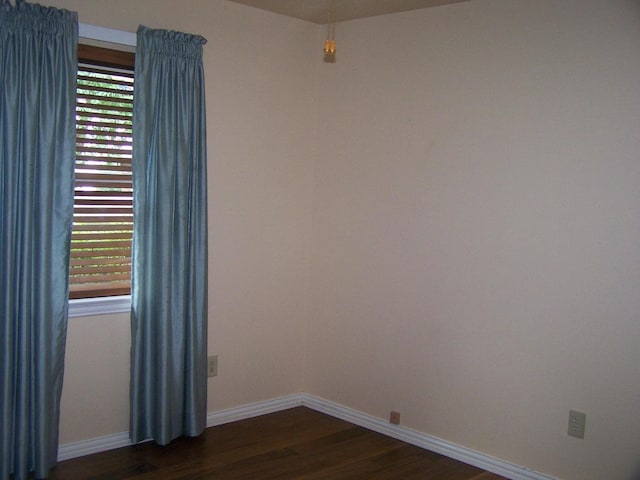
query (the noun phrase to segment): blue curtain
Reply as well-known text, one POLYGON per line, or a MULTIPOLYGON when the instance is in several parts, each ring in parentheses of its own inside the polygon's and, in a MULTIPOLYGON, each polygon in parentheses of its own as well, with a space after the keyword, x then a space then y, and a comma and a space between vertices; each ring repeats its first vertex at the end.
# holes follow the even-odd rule
POLYGON ((205 39, 198 36, 140 26, 137 35, 135 75, 133 147, 134 219, 132 267, 132 293, 131 410, 130 435, 133 442, 149 439, 164 445, 180 435, 197 436, 204 430, 206 422, 207 292, 207 224, 206 125, 202 52, 205 39))
POLYGON ((12 473, 16 480, 26 479, 30 470, 38 478, 44 478, 57 460, 59 407, 62 386, 68 298, 68 265, 72 219, 75 148, 75 113, 77 62, 77 17, 75 13, 18 1, 15 6, 3 0, 0 4, 0 222, 0 477, 6 480, 12 473))

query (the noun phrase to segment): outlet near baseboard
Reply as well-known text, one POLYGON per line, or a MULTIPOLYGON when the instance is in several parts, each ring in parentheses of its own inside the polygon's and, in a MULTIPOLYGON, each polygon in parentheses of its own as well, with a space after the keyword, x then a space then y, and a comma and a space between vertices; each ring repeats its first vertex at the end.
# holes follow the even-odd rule
POLYGON ((398 425, 400 424, 400 412, 395 411, 391 411, 390 414, 389 420, 391 424, 398 425))

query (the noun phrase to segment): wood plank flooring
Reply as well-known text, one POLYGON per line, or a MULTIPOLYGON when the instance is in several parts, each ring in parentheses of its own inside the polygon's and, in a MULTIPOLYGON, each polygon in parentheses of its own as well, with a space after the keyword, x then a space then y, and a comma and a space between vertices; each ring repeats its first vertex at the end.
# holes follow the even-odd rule
POLYGON ((58 464, 49 477, 52 480, 210 480, 391 480, 506 480, 499 476, 348 423, 303 407, 292 409, 207 429, 199 438, 181 438, 164 447, 149 443, 119 449, 65 461, 58 464))

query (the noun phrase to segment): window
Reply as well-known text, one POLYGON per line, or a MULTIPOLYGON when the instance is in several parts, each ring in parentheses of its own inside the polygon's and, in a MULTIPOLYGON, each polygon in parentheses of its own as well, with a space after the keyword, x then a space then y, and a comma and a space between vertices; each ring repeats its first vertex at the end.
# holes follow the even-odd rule
POLYGON ((72 234, 70 264, 70 299, 76 299, 130 294, 131 264, 131 244, 133 225, 131 157, 132 149, 133 82, 134 53, 82 45, 78 45, 78 79, 76 121, 76 154, 73 229, 72 234))

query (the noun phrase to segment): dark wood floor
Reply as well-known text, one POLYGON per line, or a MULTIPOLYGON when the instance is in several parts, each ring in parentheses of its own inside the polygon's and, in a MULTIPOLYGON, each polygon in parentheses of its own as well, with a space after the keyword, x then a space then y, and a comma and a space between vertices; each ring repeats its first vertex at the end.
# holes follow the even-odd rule
POLYGON ((297 479, 382 480, 396 479, 411 480, 504 480, 504 478, 303 407, 272 414, 207 429, 199 438, 181 438, 164 447, 149 443, 110 451, 61 462, 52 472, 50 479, 57 480, 192 480, 196 479, 243 480, 297 479))

